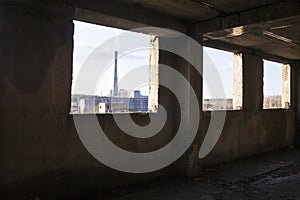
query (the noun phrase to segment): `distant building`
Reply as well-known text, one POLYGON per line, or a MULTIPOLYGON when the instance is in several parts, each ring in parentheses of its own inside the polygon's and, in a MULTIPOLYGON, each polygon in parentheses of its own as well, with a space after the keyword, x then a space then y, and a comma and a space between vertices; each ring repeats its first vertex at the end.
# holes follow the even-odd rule
POLYGON ((147 112, 148 110, 148 96, 143 96, 139 90, 135 90, 134 93, 134 98, 132 98, 130 99, 129 110, 131 112, 147 112))
POLYGON ((127 97, 114 97, 112 96, 108 97, 88 95, 74 95, 72 96, 71 111, 73 113, 107 113, 130 112, 147 112, 148 110, 148 96, 144 96, 140 94, 140 91, 134 91, 134 97, 130 97, 130 95, 127 95, 127 97))
POLYGON ((130 97, 130 93, 126 90, 124 89, 120 89, 118 92, 118 97, 125 97, 129 98, 130 97))
POLYGON ((101 113, 99 114, 103 113, 107 113, 106 104, 107 103, 99 103, 96 107, 96 113, 101 113))
POLYGON ((135 90, 133 98, 127 90, 123 89, 119 90, 118 81, 118 52, 115 52, 114 80, 113 90, 110 90, 109 96, 105 96, 83 95, 72 95, 71 109, 71 113, 107 113, 130 112, 148 112, 148 96, 143 96, 139 90, 135 90))

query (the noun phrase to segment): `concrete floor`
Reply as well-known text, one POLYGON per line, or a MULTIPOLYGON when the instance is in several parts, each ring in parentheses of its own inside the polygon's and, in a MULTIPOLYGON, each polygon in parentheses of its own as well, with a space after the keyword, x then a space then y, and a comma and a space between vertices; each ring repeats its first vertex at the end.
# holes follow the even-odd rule
POLYGON ((203 200, 224 199, 232 200, 235 199, 296 199, 300 199, 300 150, 289 148, 280 151, 227 163, 206 167, 202 176, 193 178, 177 179, 170 179, 164 178, 147 183, 143 183, 115 189, 105 194, 93 193, 79 197, 74 197, 70 199, 110 199, 135 200, 146 199, 150 200, 163 199, 188 199, 186 200, 195 199, 203 200))

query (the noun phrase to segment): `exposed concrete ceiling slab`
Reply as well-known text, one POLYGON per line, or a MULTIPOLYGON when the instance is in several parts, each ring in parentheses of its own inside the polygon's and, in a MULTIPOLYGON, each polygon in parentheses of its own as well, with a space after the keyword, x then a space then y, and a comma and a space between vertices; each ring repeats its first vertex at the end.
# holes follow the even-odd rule
POLYGON ((255 8, 261 7, 272 4, 282 1, 283 0, 263 0, 259 1, 255 0, 222 0, 224 1, 216 0, 206 0, 202 1, 205 2, 211 5, 227 14, 229 14, 244 11, 249 10, 255 8))
POLYGON ((231 13, 225 16, 199 22, 195 23, 192 32, 193 36, 197 37, 198 36, 202 37, 202 34, 210 32, 222 30, 235 27, 248 25, 277 20, 299 15, 300 15, 300 2, 297 0, 285 0, 278 3, 271 4, 265 5, 267 6, 258 7, 244 11, 239 12, 231 13))
POLYGON ((71 19, 78 19, 89 22, 127 29, 146 26, 154 26, 167 28, 186 33, 197 39, 204 39, 204 44, 212 46, 230 46, 236 49, 248 48, 254 50, 288 59, 300 59, 300 51, 299 47, 300 43, 299 33, 300 27, 300 0, 201 0, 100 0, 35 0, 14 0, 30 5, 35 5, 47 10, 53 10, 64 16, 67 14, 71 19))
POLYGON ((204 44, 208 44, 216 43, 219 41, 223 43, 233 44, 238 46, 245 47, 286 58, 294 60, 300 59, 300 36, 299 32, 300 28, 300 15, 292 17, 268 22, 237 27, 214 32, 207 33, 203 35, 204 44))
POLYGON ((117 2, 129 4, 129 5, 134 6, 138 8, 144 8, 158 12, 167 15, 171 16, 178 19, 189 20, 209 19, 219 15, 220 14, 219 12, 204 5, 196 1, 190 0, 156 0, 146 1, 148 0, 117 0, 117 2))
POLYGON ((201 21, 221 16, 227 15, 231 13, 244 11, 258 7, 264 6, 282 1, 283 0, 263 0, 265 1, 257 0, 251 0, 253 1, 245 0, 228 0, 224 1, 216 0, 115 0, 121 3, 125 3, 132 6, 149 9, 163 14, 171 16, 178 19, 185 20, 201 21))

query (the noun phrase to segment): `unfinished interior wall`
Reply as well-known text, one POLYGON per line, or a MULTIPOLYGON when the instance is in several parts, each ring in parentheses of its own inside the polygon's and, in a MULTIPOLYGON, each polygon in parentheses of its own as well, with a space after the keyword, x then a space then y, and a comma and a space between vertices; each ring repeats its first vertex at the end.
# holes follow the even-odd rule
MULTIPOLYGON (((200 165, 224 161, 273 150, 286 146, 292 143, 294 127, 294 110, 262 110, 262 59, 254 55, 243 54, 243 105, 244 110, 228 112, 223 132, 216 146, 206 159, 200 161, 197 156, 208 126, 210 118, 210 112, 201 113, 200 127, 196 138, 190 149, 177 161, 170 166, 156 172, 145 174, 131 174, 119 172, 105 166, 92 157, 82 144, 77 134, 72 117, 69 113, 72 76, 73 27, 72 20, 59 16, 16 4, 6 4, 0 6, 0 60, 1 64, 0 73, 0 118, 0 158, 1 162, 0 183, 1 188, 14 188, 5 192, 22 196, 24 191, 34 198, 37 190, 41 199, 43 195, 48 197, 59 196, 63 193, 83 193, 90 190, 107 188, 119 185, 166 175, 173 176, 185 175, 194 171, 200 171, 200 165)), ((180 121, 179 104, 172 92, 166 88, 161 86, 159 90, 159 103, 166 108, 168 116, 167 123, 160 133, 149 140, 141 139, 135 139, 123 133, 115 124, 112 115, 104 115, 98 116, 99 122, 109 138, 116 144, 125 149, 136 152, 148 152, 159 148, 164 145, 174 137, 180 121)), ((162 50, 159 54, 160 63, 170 66, 180 72, 187 80, 191 82, 197 93, 198 99, 202 99, 202 80, 185 60, 162 50)), ((136 124, 145 125, 149 122, 149 115, 131 115, 136 124)), ((91 116, 87 115, 80 116, 88 122, 91 116)), ((300 106, 298 97, 297 105, 300 106)))
POLYGON ((0 126, 1 166, 0 179, 1 184, 12 183, 16 181, 20 181, 26 178, 36 176, 42 172, 61 169, 63 161, 62 157, 64 152, 63 147, 67 140, 66 135, 62 135, 62 126, 66 121, 70 103, 69 92, 71 88, 69 83, 71 80, 72 42, 73 26, 71 21, 62 18, 52 17, 47 14, 34 9, 26 8, 18 4, 9 3, 0 6, 0 58, 1 62, 0 75, 0 111, 1 115, 0 126))
MULTIPOLYGON (((295 145, 298 147, 300 147, 300 61, 296 61, 292 66, 293 68, 292 72, 296 73, 295 74, 291 76, 293 77, 295 82, 293 84, 294 88, 295 87, 293 91, 295 92, 294 97, 295 100, 295 104, 296 105, 291 105, 296 108, 296 112, 295 127, 295 145)), ((293 102, 291 103, 293 104, 293 102)))
MULTIPOLYGON (((1 165, 0 180, 1 192, 8 193, 11 198, 15 196, 23 197, 25 193, 34 199, 37 195, 53 198, 70 193, 84 193, 91 190, 107 188, 140 180, 148 179, 164 175, 183 175, 186 168, 186 158, 183 157, 170 166, 157 172, 145 174, 130 174, 116 171, 105 166, 91 156, 81 142, 76 131, 72 117, 69 113, 72 77, 73 31, 73 25, 72 20, 53 13, 49 13, 14 3, 0 5, 0 58, 1 62, 0 85, 1 92, 0 101, 0 111, 1 115, 0 128, 1 132, 0 144, 1 148, 0 155, 1 165)), ((164 106, 169 116, 166 124, 162 131, 149 140, 145 139, 134 139, 120 130, 115 123, 112 115, 102 115, 98 117, 102 127, 113 142, 122 148, 135 152, 147 152, 160 148, 173 138, 180 120, 179 104, 174 95, 167 88, 161 87, 159 91, 159 103, 164 106)), ((188 78, 189 74, 187 63, 165 52, 160 52, 161 63, 174 67, 188 78)), ((149 124, 149 115, 132 115, 133 119, 137 124, 144 125, 149 124)), ((89 121, 90 115, 81 115, 84 120, 89 121)))
MULTIPOLYGON (((243 110, 239 111, 227 111, 225 124, 220 138, 214 149, 206 158, 201 161, 201 164, 204 165, 245 157, 282 148, 293 143, 294 133, 294 113, 293 109, 285 110, 262 110, 263 94, 263 60, 261 57, 246 53, 242 54, 243 79, 242 83, 243 83, 242 91, 243 95, 243 110)), ((203 114, 205 123, 201 127, 204 134, 207 129, 210 117, 210 113, 208 112, 203 114)))

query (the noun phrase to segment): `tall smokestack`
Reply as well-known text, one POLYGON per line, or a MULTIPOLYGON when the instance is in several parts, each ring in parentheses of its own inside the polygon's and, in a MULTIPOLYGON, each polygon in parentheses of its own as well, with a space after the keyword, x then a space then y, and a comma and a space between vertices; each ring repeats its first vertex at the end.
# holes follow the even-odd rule
POLYGON ((114 87, 113 96, 118 96, 118 74, 117 65, 118 53, 119 52, 115 51, 115 61, 114 76, 114 87))

